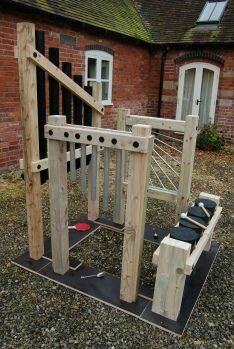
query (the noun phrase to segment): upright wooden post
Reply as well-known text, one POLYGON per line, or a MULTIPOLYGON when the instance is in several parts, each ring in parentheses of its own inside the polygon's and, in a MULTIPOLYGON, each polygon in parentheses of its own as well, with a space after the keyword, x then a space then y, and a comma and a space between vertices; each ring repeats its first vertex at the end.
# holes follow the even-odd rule
MULTIPOLYGON (((93 221, 97 219, 99 215, 99 175, 100 159, 100 155, 98 151, 96 162, 97 166, 96 187, 96 196, 95 200, 92 200, 91 193, 92 170, 92 158, 89 165, 88 172, 88 219, 93 220, 93 221)), ((92 84, 93 90, 93 96, 95 100, 101 102, 102 100, 102 87, 101 83, 96 83, 96 82, 92 84)), ((92 122, 92 126, 95 127, 101 127, 101 115, 95 111, 93 110, 92 122)))
POLYGON ((182 156, 181 171, 176 208, 176 221, 178 221, 178 215, 182 212, 188 211, 187 210, 189 202, 191 185, 193 166, 195 154, 196 140, 197 136, 198 116, 190 115, 186 117, 185 127, 182 156))
POLYGON ((144 239, 145 217, 147 198, 147 191, 149 176, 153 144, 153 135, 151 138, 151 126, 145 125, 133 125, 133 135, 137 136, 148 137, 150 138, 149 145, 147 153, 136 153, 130 152, 129 157, 129 165, 128 180, 127 197, 126 210, 125 225, 124 238, 121 279, 120 296, 121 299, 130 303, 136 301, 138 290, 141 265, 141 259, 144 239))
POLYGON ((30 257, 36 260, 40 259, 44 252, 42 213, 42 209, 40 187, 40 172, 36 173, 33 173, 31 167, 32 162, 40 160, 39 153, 38 121, 37 90, 36 66, 26 58, 26 48, 28 44, 35 47, 35 26, 30 23, 17 23, 17 43, 18 57, 19 75, 20 97, 20 101, 22 120, 23 144, 24 171, 26 190, 27 222, 28 226, 29 248, 30 257))
POLYGON ((186 261, 190 254, 191 244, 165 237, 160 245, 160 252, 155 285, 153 301, 152 307, 152 311, 173 320, 177 320, 180 311, 184 288, 185 280, 186 276, 184 272, 185 271, 186 261))
MULTIPOLYGON (((51 228, 52 256, 52 260, 53 268, 55 272, 63 275, 69 268, 69 252, 68 229, 68 213, 67 184, 67 142, 48 139, 48 151, 49 173, 49 182, 50 204, 51 228)), ((48 116, 48 124, 62 126, 66 124, 66 116, 55 115, 55 116, 48 116)))
MULTIPOLYGON (((125 216, 125 212, 126 194, 123 183, 125 179, 125 169, 126 165, 127 151, 123 150, 122 149, 121 163, 122 161, 121 170, 121 183, 120 202, 118 206, 118 208, 116 204, 114 206, 114 212, 113 219, 114 223, 120 224, 124 224, 125 216)), ((126 118, 130 113, 130 109, 119 108, 118 110, 117 129, 118 130, 125 131, 126 129, 126 118)))

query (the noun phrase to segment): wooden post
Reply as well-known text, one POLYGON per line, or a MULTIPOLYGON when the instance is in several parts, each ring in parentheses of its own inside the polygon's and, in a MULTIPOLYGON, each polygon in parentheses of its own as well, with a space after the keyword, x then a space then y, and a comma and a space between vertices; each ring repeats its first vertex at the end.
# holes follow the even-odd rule
MULTIPOLYGON (((218 196, 211 194, 203 192, 201 194, 200 192, 199 198, 201 198, 211 200, 215 202, 216 202, 217 205, 216 210, 220 203, 220 196, 218 196)), ((205 251, 209 251, 211 246, 213 235, 214 230, 213 230, 205 247, 204 248, 205 251)))
POLYGON ((178 193, 176 209, 176 223, 178 220, 178 215, 183 212, 186 212, 188 207, 189 202, 191 185, 193 166, 195 154, 196 140, 197 136, 198 116, 190 115, 186 117, 184 137, 183 145, 182 158, 180 179, 178 193))
POLYGON ((124 240, 123 251, 122 268, 120 294, 121 299, 130 303, 136 301, 138 290, 141 265, 141 259, 144 239, 145 217, 147 198, 147 190, 152 152, 153 144, 153 135, 151 138, 151 126, 145 125, 133 125, 133 136, 150 137, 148 148, 148 152, 143 154, 130 152, 129 157, 129 166, 128 179, 127 198, 125 223, 124 240))
MULTIPOLYGON (((92 158, 88 169, 88 219, 93 221, 97 219, 99 215, 99 175, 100 159, 100 155, 98 151, 97 153, 97 157, 96 162, 97 166, 96 187, 96 196, 95 200, 92 200, 91 193, 92 170, 92 158)), ((93 96, 95 100, 101 102, 102 100, 102 87, 101 83, 94 82, 92 86, 93 88, 93 96)), ((92 127, 101 127, 101 115, 93 109, 92 123, 92 127)))
POLYGON ((191 244, 165 237, 160 245, 160 252, 155 285, 153 301, 152 307, 152 311, 173 320, 177 320, 180 311, 183 294, 186 275, 184 273, 186 261, 190 254, 191 244))
POLYGON ((28 44, 35 48, 35 26, 30 23, 17 23, 17 40, 19 75, 20 97, 20 101, 22 120, 23 146, 24 168, 26 191, 27 221, 28 226, 29 248, 30 257, 36 260, 40 259, 44 252, 42 214, 42 210, 40 186, 40 173, 33 173, 31 167, 32 162, 38 161, 40 159, 39 155, 38 122, 37 91, 36 66, 26 58, 26 48, 28 44))
MULTIPOLYGON (((53 268, 55 272, 63 275, 69 268, 69 252, 68 229, 68 218, 67 179, 67 157, 66 153, 67 149, 67 142, 48 139, 48 150, 49 172, 49 182, 50 204, 51 228, 52 254, 52 260, 53 268)), ((66 116, 55 115, 55 116, 48 116, 48 124, 62 126, 66 124, 66 116)))
MULTIPOLYGON (((125 172, 127 153, 125 150, 122 150, 121 163, 122 161, 121 170, 121 182, 120 201, 120 205, 116 206, 117 205, 114 205, 114 209, 113 222, 119 224, 124 224, 125 216, 126 193, 124 186, 125 176, 125 172)), ((118 130, 122 131, 126 131, 126 119, 129 114, 130 116, 130 109, 119 108, 118 110, 117 129, 118 130)))

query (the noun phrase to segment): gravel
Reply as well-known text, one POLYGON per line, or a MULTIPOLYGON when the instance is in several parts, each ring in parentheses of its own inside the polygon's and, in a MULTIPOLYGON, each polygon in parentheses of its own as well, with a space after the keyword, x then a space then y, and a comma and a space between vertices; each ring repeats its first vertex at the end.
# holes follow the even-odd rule
MULTIPOLYGON (((224 208, 222 217, 216 229, 215 238, 221 248, 211 273, 182 338, 176 337, 117 310, 36 276, 11 264, 11 260, 21 254, 27 247, 26 213, 24 184, 18 171, 1 173, 0 178, 0 210, 1 214, 0 231, 1 236, 0 257, 1 286, 0 291, 0 347, 4 349, 17 348, 52 348, 139 349, 171 349, 184 348, 189 349, 234 348, 232 330, 234 321, 232 317, 233 273, 231 265, 233 261, 232 247, 233 209, 234 200, 233 195, 233 157, 234 151, 233 147, 227 147, 219 153, 197 152, 192 187, 192 200, 203 190, 221 196, 221 204, 224 208)), ((89 238, 80 246, 72 251, 72 255, 103 270, 120 275, 123 235, 102 229, 101 233, 89 238)), ((172 226, 174 207, 169 204, 150 199, 148 202, 147 221, 162 227, 172 226)), ((80 193, 78 185, 69 185, 69 219, 71 220, 86 212, 86 200, 80 193)), ((154 248, 150 243, 144 243, 144 263, 141 276, 149 285, 153 284, 154 269, 151 264, 151 259, 154 248)), ((45 232, 49 233, 48 184, 42 186, 44 226, 45 232)))

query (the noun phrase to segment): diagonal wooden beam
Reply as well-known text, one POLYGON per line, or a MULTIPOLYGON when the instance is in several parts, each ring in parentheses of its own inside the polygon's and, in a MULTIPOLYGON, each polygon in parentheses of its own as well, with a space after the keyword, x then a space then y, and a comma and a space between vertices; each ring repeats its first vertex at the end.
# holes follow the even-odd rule
POLYGON ((104 109, 101 103, 94 98, 90 95, 82 88, 78 85, 69 77, 58 68, 32 46, 31 45, 27 45, 26 55, 29 60, 38 66, 45 71, 51 76, 84 102, 97 112, 98 114, 103 115, 104 113, 104 109))

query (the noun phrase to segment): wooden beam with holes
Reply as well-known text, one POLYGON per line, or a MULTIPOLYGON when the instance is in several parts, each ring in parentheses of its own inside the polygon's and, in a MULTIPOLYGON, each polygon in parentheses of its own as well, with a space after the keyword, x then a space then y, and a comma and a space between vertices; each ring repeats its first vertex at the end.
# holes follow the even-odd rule
POLYGON ((185 130, 185 121, 168 119, 162 118, 143 116, 133 115, 128 115, 126 118, 126 125, 131 126, 137 124, 142 124, 149 125, 153 128, 160 129, 177 132, 184 132, 185 130))
POLYGON ((101 102, 97 100, 90 95, 82 88, 56 66, 52 63, 31 45, 26 45, 26 55, 29 61, 34 64, 38 66, 45 71, 51 76, 65 87, 75 95, 83 101, 99 114, 102 115, 104 114, 104 109, 101 102))
POLYGON ((127 150, 138 153, 147 153, 148 149, 148 145, 150 141, 154 138, 153 136, 145 137, 134 135, 130 133, 117 131, 108 129, 96 128, 84 126, 60 126, 47 124, 45 127, 45 138, 50 139, 71 142, 83 144, 101 146, 116 149, 122 149, 127 150))

